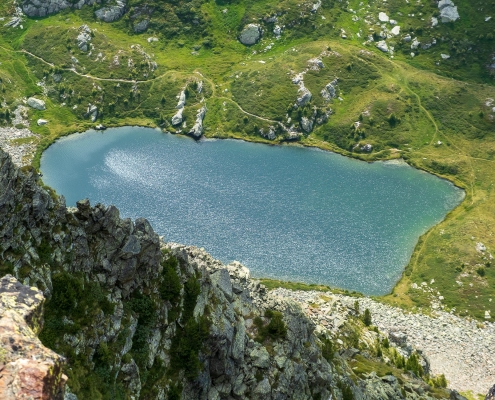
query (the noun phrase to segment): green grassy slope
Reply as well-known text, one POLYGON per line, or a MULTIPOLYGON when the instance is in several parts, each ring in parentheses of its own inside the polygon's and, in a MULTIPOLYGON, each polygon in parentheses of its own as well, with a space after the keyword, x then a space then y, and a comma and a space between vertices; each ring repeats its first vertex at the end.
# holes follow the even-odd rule
MULTIPOLYGON (((347 3, 325 0, 316 12, 311 11, 316 2, 279 1, 194 1, 190 3, 147 1, 155 10, 150 16, 136 13, 144 3, 131 0, 129 13, 121 20, 110 25, 96 21, 91 7, 65 12, 39 20, 25 19, 21 30, 0 27, 0 78, 1 122, 7 108, 12 112, 24 97, 35 95, 45 98, 48 108, 43 112, 30 111, 31 122, 42 116, 51 122, 42 128, 31 123, 31 129, 39 134, 39 152, 59 136, 94 126, 85 115, 88 103, 96 104, 101 112, 98 121, 110 126, 130 124, 157 126, 174 131, 170 124, 180 91, 187 88, 188 96, 184 113, 188 127, 192 126, 197 109, 205 102, 208 109, 204 122, 206 137, 229 137, 273 143, 286 141, 287 133, 280 123, 298 125, 302 117, 321 116, 331 111, 329 119, 298 139, 299 143, 330 150, 369 161, 402 157, 412 165, 449 179, 466 190, 466 200, 442 222, 421 238, 402 279, 391 294, 381 300, 406 307, 430 308, 432 300, 449 310, 483 319, 487 310, 495 317, 495 265, 491 265, 490 250, 494 249, 495 203, 492 187, 495 176, 495 100, 494 78, 490 67, 495 50, 495 6, 488 1, 455 1, 461 18, 457 22, 432 26, 432 17, 439 17, 436 1, 412 2, 393 0, 386 2, 352 0, 347 3), (369 35, 376 40, 392 28, 391 24, 378 22, 378 12, 384 12, 400 26, 400 34, 386 39, 394 54, 383 54, 369 39, 369 35), (249 48, 236 39, 244 24, 252 22, 260 23, 264 31, 262 40, 249 48), (304 71, 304 85, 314 95, 306 107, 294 107, 299 87, 291 82, 295 75, 304 71), (91 52, 78 50, 76 39, 79 27, 85 23, 92 29, 91 52), (337 97, 327 103, 320 94, 325 85, 338 77, 337 97), (147 33, 134 34, 132 26, 143 17, 151 18, 147 33), (422 43, 415 49, 402 39, 408 34, 422 43), (308 61, 319 57, 325 67, 312 69, 308 61), (276 24, 283 29, 278 40, 273 31, 276 24), (427 281, 429 290, 411 288, 427 281), (361 151, 365 143, 373 146, 373 152, 361 151), (479 241, 488 249, 483 252, 475 250, 479 241), (266 133, 274 131, 275 139, 269 140, 266 133), (200 80, 204 85, 201 93, 196 89, 200 80)), ((8 14, 11 5, 0 5, 2 15, 8 14)))

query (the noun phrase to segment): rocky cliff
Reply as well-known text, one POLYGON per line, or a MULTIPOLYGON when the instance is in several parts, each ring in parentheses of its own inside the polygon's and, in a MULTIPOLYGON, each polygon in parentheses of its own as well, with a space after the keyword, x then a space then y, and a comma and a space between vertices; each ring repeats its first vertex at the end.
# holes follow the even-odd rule
POLYGON ((265 287, 249 277, 249 271, 239 263, 224 265, 201 249, 161 241, 146 219, 121 219, 116 207, 99 205, 92 207, 87 200, 79 201, 76 208, 66 208, 64 199, 41 185, 36 171, 29 167, 17 169, 7 154, 0 152, 0 273, 14 275, 23 285, 10 276, 5 277, 0 287, 2 314, 1 327, 8 330, 9 318, 23 326, 19 337, 14 337, 15 346, 0 335, 9 355, 1 355, 4 368, 12 378, 1 378, 0 389, 7 393, 3 398, 22 398, 18 383, 22 376, 21 365, 28 356, 40 372, 32 376, 42 379, 33 398, 55 398, 65 392, 66 399, 262 399, 427 399, 449 397, 449 391, 433 387, 417 376, 421 370, 415 354, 400 370, 373 350, 373 344, 356 359, 357 336, 366 329, 357 312, 348 311, 351 322, 341 327, 341 340, 336 341, 330 332, 315 331, 315 325, 305 316, 297 303, 266 291, 265 287), (44 298, 44 325, 40 318, 44 298), (2 304, 17 304, 7 310, 2 304), (35 336, 38 332, 43 347, 35 336), (28 346, 31 352, 20 351, 28 346))

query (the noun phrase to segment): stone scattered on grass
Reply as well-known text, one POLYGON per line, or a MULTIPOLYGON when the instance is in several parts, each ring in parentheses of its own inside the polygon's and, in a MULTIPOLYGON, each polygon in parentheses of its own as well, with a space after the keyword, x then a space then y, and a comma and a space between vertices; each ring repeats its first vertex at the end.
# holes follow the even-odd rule
POLYGON ((239 41, 243 44, 247 46, 252 45, 258 42, 261 37, 262 33, 261 27, 257 24, 249 24, 244 27, 239 37, 239 41))
POLYGON ((27 101, 28 106, 37 110, 38 110, 42 111, 46 109, 46 105, 44 101, 36 98, 34 97, 30 97, 27 101))
POLYGON ((445 23, 452 22, 453 22, 460 18, 457 8, 451 0, 440 0, 438 4, 438 7, 440 11, 440 14, 441 22, 445 23))

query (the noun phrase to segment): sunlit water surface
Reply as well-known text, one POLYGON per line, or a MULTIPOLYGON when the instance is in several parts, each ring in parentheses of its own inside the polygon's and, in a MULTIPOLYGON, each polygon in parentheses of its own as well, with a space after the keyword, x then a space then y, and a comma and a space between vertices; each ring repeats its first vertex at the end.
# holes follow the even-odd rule
POLYGON ((325 284, 360 291, 367 294, 384 294, 392 288, 408 261, 420 235, 439 221, 463 199, 463 192, 448 182, 400 163, 365 163, 327 152, 291 146, 270 146, 231 140, 207 140, 196 142, 188 138, 166 134, 149 128, 123 127, 101 132, 90 131, 60 139, 45 152, 41 161, 44 182, 66 197, 68 206, 87 196, 93 203, 116 204, 123 217, 146 217, 165 240, 203 247, 215 257, 227 263, 235 259, 249 267, 253 275, 281 279, 325 284))

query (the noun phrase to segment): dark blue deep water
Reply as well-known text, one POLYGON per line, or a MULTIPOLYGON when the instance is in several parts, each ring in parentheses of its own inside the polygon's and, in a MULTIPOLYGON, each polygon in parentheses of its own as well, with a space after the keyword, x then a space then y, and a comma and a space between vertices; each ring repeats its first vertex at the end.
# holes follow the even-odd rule
POLYGON ((149 128, 124 127, 101 132, 90 131, 63 138, 46 150, 41 161, 44 182, 66 197, 68 205, 74 205, 77 200, 87 197, 93 203, 116 204, 123 217, 146 217, 165 240, 203 247, 215 257, 225 262, 237 260, 249 267, 254 276, 327 284, 371 294, 384 294, 391 290, 409 259, 420 235, 439 221, 463 199, 463 192, 448 182, 400 163, 365 163, 327 152, 292 146, 271 146, 232 140, 207 140, 196 142, 188 138, 166 134, 149 128))

